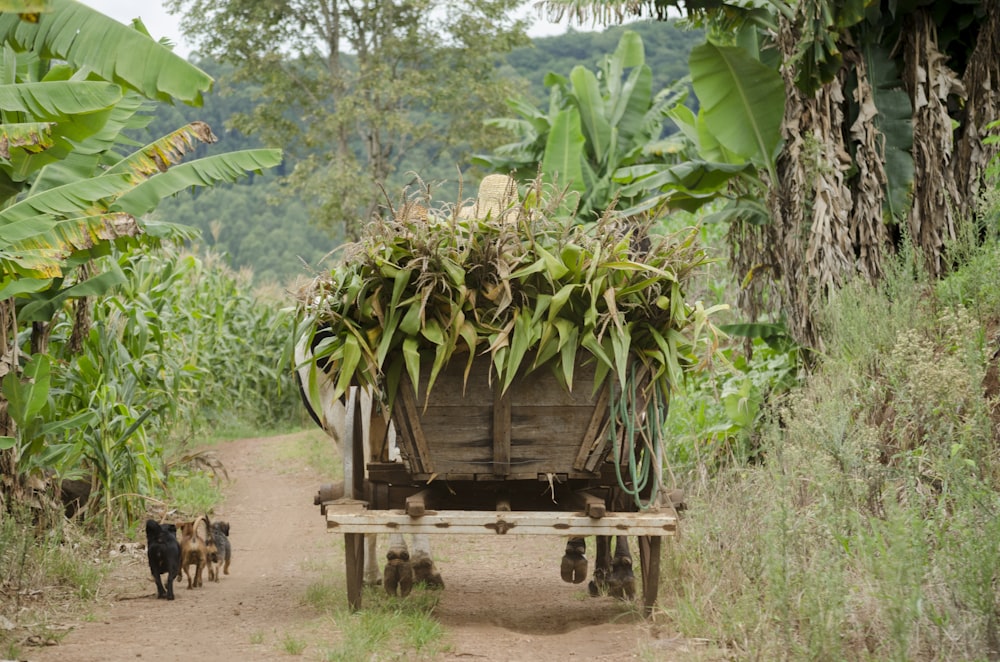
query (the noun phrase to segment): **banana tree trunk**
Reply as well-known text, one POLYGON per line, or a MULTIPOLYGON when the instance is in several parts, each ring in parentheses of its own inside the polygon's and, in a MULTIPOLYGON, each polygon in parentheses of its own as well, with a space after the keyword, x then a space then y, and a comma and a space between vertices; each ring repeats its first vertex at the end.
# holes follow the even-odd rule
MULTIPOLYGON (((14 300, 11 298, 0 301, 0 379, 17 366, 17 333, 14 300)), ((14 448, 0 451, 0 522, 4 518, 7 511, 6 503, 14 497, 17 487, 16 452, 14 448)), ((0 392, 0 437, 6 436, 15 437, 15 425, 8 413, 8 403, 0 392)))
POLYGON ((913 104, 914 199, 909 219, 909 233, 912 240, 922 251, 929 273, 935 277, 944 272, 944 251, 946 243, 955 238, 958 209, 964 198, 960 193, 953 170, 956 160, 952 123, 948 110, 948 96, 964 100, 966 90, 958 76, 947 66, 946 57, 938 48, 937 30, 932 16, 926 11, 912 13, 903 39, 904 79, 913 104))
MULTIPOLYGON (((834 79, 809 95, 796 87, 792 68, 785 68, 786 110, 782 125, 784 145, 776 163, 777 182, 770 182, 768 204, 773 222, 758 227, 733 224, 730 236, 734 264, 751 284, 741 292, 741 304, 755 318, 764 300, 770 310, 787 312, 789 330, 798 341, 821 350, 815 314, 824 296, 857 274, 874 282, 883 275, 883 259, 909 240, 919 249, 929 274, 936 277, 946 272, 945 247, 958 236, 962 220, 974 218, 982 192, 984 170, 999 146, 983 144, 987 124, 1000 114, 1000 0, 992 0, 961 78, 939 46, 936 23, 929 11, 917 10, 909 14, 898 45, 872 44, 846 37, 840 44, 845 66, 834 79), (961 117, 948 110, 957 101, 963 109, 961 117), (895 74, 896 62, 903 65, 900 75, 895 74)), ((785 59, 790 59, 801 41, 796 22, 784 21, 776 39, 785 59)))
POLYGON ((962 79, 967 95, 964 108, 966 115, 956 147, 955 166, 956 185, 962 196, 959 211, 966 217, 974 211, 975 204, 982 192, 982 174, 987 164, 998 152, 998 145, 984 145, 982 140, 986 133, 986 124, 1000 118, 1000 47, 1000 0, 990 0, 987 4, 986 16, 962 79))
MULTIPOLYGON (((776 164, 777 181, 770 183, 768 203, 772 218, 771 222, 758 228, 741 227, 734 230, 750 236, 730 236, 734 262, 743 274, 767 270, 750 280, 750 287, 743 290, 741 303, 755 318, 754 302, 769 301, 769 306, 788 311, 789 331, 801 342, 816 348, 821 339, 815 324, 816 307, 823 295, 855 273, 855 248, 852 233, 853 192, 848 181, 851 158, 845 141, 844 88, 845 72, 812 95, 805 94, 795 84, 793 70, 785 69, 786 106, 782 127, 783 147, 776 164)), ((799 40, 795 27, 786 21, 777 38, 785 58, 790 58, 799 40)))

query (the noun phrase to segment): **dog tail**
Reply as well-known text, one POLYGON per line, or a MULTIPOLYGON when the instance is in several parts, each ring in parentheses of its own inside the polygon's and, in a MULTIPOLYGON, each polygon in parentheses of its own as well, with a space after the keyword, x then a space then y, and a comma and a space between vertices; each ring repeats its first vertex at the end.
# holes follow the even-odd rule
POLYGON ((199 533, 202 540, 208 541, 211 537, 211 525, 207 515, 200 515, 195 519, 193 528, 195 535, 199 535, 199 533))

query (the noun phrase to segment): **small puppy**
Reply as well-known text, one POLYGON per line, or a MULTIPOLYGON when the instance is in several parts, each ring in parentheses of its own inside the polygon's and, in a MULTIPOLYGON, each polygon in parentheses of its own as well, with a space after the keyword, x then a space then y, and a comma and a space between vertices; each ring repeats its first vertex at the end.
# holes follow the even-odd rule
POLYGON ((179 539, 181 554, 181 567, 188 581, 188 589, 203 586, 202 575, 203 571, 208 564, 208 541, 210 537, 210 522, 206 516, 198 516, 195 520, 181 523, 177 526, 180 533, 179 539), (191 565, 196 566, 193 579, 189 569, 191 565))
POLYGON ((174 600, 173 581, 180 575, 181 549, 176 537, 176 527, 172 524, 162 525, 149 518, 146 523, 147 553, 150 570, 155 580, 157 588, 157 599, 174 600), (162 573, 167 573, 167 582, 165 590, 161 578, 162 573))
POLYGON ((231 545, 228 538, 230 531, 230 526, 228 522, 220 521, 214 521, 211 526, 212 538, 214 543, 215 549, 214 553, 210 553, 208 569, 209 580, 218 582, 220 578, 220 568, 228 576, 231 557, 231 545))

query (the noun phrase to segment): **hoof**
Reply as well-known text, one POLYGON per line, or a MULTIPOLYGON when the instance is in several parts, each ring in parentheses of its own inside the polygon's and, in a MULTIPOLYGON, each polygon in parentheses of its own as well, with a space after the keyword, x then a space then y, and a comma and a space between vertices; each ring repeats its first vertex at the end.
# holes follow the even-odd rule
POLYGON ((586 557, 579 553, 574 553, 567 552, 562 559, 561 566, 561 577, 565 582, 578 584, 583 582, 586 578, 588 570, 588 563, 586 557))
POLYGON ((588 583, 588 592, 591 597, 599 597, 608 594, 610 585, 607 569, 595 568, 593 579, 588 583))
POLYGON ((413 579, 414 583, 418 583, 423 582, 427 588, 444 588, 444 582, 439 572, 437 571, 432 559, 425 556, 414 560, 412 564, 413 579))
POLYGON ((618 599, 625 600, 634 600, 636 592, 634 572, 633 574, 631 559, 623 557, 613 559, 612 566, 612 570, 608 585, 608 594, 618 599))
POLYGON ((406 597, 412 590, 414 578, 412 565, 406 552, 398 553, 391 550, 387 555, 388 561, 385 567, 383 575, 383 585, 387 593, 393 596, 406 597))

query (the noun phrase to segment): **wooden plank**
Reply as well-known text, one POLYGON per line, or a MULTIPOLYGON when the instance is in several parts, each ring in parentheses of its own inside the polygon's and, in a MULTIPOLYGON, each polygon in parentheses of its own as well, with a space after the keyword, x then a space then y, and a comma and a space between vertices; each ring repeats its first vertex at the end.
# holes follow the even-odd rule
POLYGON ((413 470, 428 473, 435 473, 434 465, 430 450, 422 429, 414 391, 407 377, 400 381, 398 397, 402 400, 403 408, 410 426, 410 431, 416 457, 410 459, 413 470))
POLYGON ((459 360, 443 367, 428 398, 426 388, 431 369, 422 370, 419 388, 415 390, 405 375, 402 380, 393 417, 400 432, 400 446, 409 461, 412 479, 440 478, 485 480, 518 477, 531 479, 533 474, 558 473, 593 478, 594 470, 583 465, 581 446, 592 442, 594 421, 603 418, 603 412, 595 415, 594 406, 599 403, 606 410, 607 388, 594 395, 592 386, 596 367, 592 364, 576 366, 573 392, 565 391, 548 367, 518 377, 504 398, 496 396, 490 381, 491 363, 480 359, 474 363, 467 384, 463 384, 465 363, 459 360))
POLYGON ((493 397, 489 382, 490 361, 486 358, 474 361, 467 384, 464 380, 465 360, 459 360, 450 362, 441 369, 428 398, 427 386, 432 366, 429 362, 422 365, 420 380, 418 402, 422 408, 425 404, 451 408, 469 406, 492 406, 493 397))
POLYGON ((548 442, 554 441, 571 445, 576 448, 580 445, 581 439, 587 428, 592 414, 592 407, 549 405, 551 406, 520 407, 512 408, 511 415, 512 437, 526 440, 530 439, 548 442))
POLYGON ((374 462, 367 465, 368 476, 370 481, 389 483, 399 485, 412 482, 412 477, 410 473, 402 462, 374 462))
POLYGON ((592 406, 597 396, 593 391, 593 383, 596 367, 592 364, 574 366, 574 382, 570 391, 565 390, 547 366, 525 375, 518 377, 511 388, 513 407, 532 406, 540 404, 558 406, 592 406))
POLYGON ((349 608, 353 611, 361 610, 362 604, 364 557, 364 536, 360 534, 347 532, 345 536, 345 559, 347 592, 349 608))
POLYGON ((355 414, 360 406, 358 399, 358 389, 353 387, 348 390, 345 406, 344 441, 344 446, 342 453, 343 472, 345 495, 352 499, 356 499, 361 485, 355 485, 356 475, 353 464, 356 456, 355 447, 360 442, 361 430, 355 428, 358 418, 355 414))
MULTIPOLYGON (((605 421, 598 434, 599 444, 594 449, 585 463, 584 468, 589 471, 596 471, 598 465, 604 463, 606 459, 610 462, 612 458, 607 457, 608 453, 610 440, 609 436, 610 426, 610 421, 605 421)), ((616 443, 620 444, 623 436, 623 431, 619 428, 616 443)))
MULTIPOLYGON (((547 481, 546 472, 522 472, 512 469, 511 473, 506 476, 494 476, 492 472, 482 473, 440 472, 433 474, 423 473, 407 474, 408 478, 407 482, 421 483, 436 480, 488 482, 511 481, 547 481)), ((601 479, 606 475, 601 472, 558 472, 559 480, 563 481, 569 478, 590 480, 601 479)), ((616 478, 612 476, 608 479, 616 482, 616 478)))
POLYGON ((493 448, 493 473, 497 476, 505 476, 510 473, 511 453, 511 397, 510 390, 501 395, 499 387, 494 392, 495 396, 493 405, 492 426, 493 448))
POLYGON ((610 398, 610 385, 605 385, 599 394, 593 413, 580 443, 579 451, 573 463, 573 469, 582 470, 587 469, 587 459, 599 448, 603 448, 607 434, 604 426, 608 413, 610 398))
POLYGON ((677 525, 677 516, 671 512, 609 513, 597 520, 579 512, 545 511, 494 512, 490 511, 430 511, 420 518, 409 517, 403 510, 358 511, 348 512, 328 507, 326 518, 328 529, 338 533, 377 533, 476 534, 493 533, 498 534, 582 536, 591 535, 634 535, 663 536, 674 535, 677 525))
POLYGON ((459 410, 449 407, 432 406, 420 414, 420 424, 426 438, 432 447, 451 444, 480 446, 492 450, 492 402, 489 406, 471 405, 459 410))
POLYGON ((370 427, 371 451, 372 457, 366 459, 366 461, 388 461, 388 433, 389 427, 387 419, 379 412, 373 410, 370 422, 370 427))
POLYGON ((423 490, 405 498, 405 512, 412 517, 421 517, 427 512, 431 499, 431 490, 423 490))
POLYGON ((416 472, 421 470, 420 460, 413 436, 413 422, 402 397, 397 396, 393 410, 393 420, 397 434, 397 445, 402 455, 409 463, 410 470, 416 472))
POLYGON ((360 389, 354 389, 357 394, 355 401, 353 413, 354 422, 353 427, 353 433, 354 437, 351 449, 353 456, 351 463, 351 468, 353 475, 351 482, 353 489, 351 493, 346 491, 346 474, 345 478, 345 495, 354 499, 363 499, 364 481, 364 468, 368 458, 365 457, 365 445, 361 397, 360 389))
POLYGON ((604 517, 607 513, 605 499, 602 498, 585 490, 581 490, 573 494, 573 502, 574 507, 578 508, 591 518, 599 519, 604 517))

